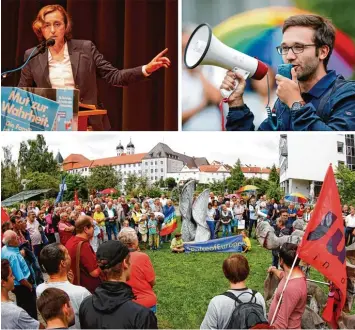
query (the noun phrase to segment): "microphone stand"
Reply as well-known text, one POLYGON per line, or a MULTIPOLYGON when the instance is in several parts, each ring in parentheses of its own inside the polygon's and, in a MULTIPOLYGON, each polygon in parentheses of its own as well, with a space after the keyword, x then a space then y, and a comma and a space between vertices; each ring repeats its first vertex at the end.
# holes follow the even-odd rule
POLYGON ((12 74, 12 73, 20 70, 26 66, 30 60, 31 60, 39 55, 44 53, 47 47, 47 45, 46 41, 44 42, 41 43, 41 44, 34 48, 27 60, 26 60, 24 64, 17 68, 1 73, 1 82, 6 78, 12 74), (34 54, 34 53, 37 49, 38 51, 38 52, 34 54))

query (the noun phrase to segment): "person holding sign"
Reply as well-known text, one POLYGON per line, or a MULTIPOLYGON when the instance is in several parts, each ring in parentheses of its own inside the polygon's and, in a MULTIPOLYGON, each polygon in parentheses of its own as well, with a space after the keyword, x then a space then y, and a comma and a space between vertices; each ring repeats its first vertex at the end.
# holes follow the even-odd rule
MULTIPOLYGON (((154 72, 162 67, 169 68, 170 64, 170 60, 164 56, 169 49, 164 50, 155 57, 146 65, 140 66, 135 68, 119 70, 111 65, 97 49, 93 42, 86 40, 73 40, 71 34, 72 24, 68 14, 62 6, 58 5, 49 5, 42 8, 39 12, 32 26, 33 30, 40 41, 49 40, 51 39, 55 41, 54 45, 48 47, 43 54, 37 56, 32 60, 22 69, 19 87, 59 88, 80 89, 80 102, 89 104, 98 105, 97 94, 97 76, 106 80, 110 85, 117 86, 126 86, 132 83, 144 80, 154 72)), ((109 130, 110 126, 107 115, 101 118, 90 118, 89 123, 94 130, 109 130)), ((34 48, 26 50, 24 59, 27 60, 34 48)))

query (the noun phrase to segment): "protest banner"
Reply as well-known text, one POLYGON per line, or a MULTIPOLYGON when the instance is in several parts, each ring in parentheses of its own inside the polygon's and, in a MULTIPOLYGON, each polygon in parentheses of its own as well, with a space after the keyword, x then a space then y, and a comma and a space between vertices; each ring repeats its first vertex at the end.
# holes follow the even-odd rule
POLYGON ((241 234, 236 236, 234 236, 223 238, 194 243, 184 243, 185 253, 193 252, 242 252, 242 248, 243 242, 241 234))

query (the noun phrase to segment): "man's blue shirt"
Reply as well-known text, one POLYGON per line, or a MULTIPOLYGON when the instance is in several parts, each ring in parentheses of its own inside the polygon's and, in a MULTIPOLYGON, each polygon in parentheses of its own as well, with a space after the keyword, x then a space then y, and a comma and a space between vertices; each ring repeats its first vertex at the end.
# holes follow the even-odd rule
MULTIPOLYGON (((341 75, 336 75, 335 71, 332 70, 314 85, 310 91, 306 93, 302 93, 302 98, 307 104, 298 111, 292 111, 278 99, 274 106, 279 124, 278 131, 355 131, 355 82, 351 81, 345 81, 341 75)), ((226 128, 230 131, 242 130, 245 131, 252 131, 255 127, 253 123, 254 116, 246 104, 242 109, 234 110, 231 107, 228 114, 226 128)), ((267 118, 260 126, 258 130, 263 131, 269 131, 274 130, 267 118)))
POLYGON ((15 286, 21 285, 20 281, 24 279, 28 279, 30 275, 30 271, 24 259, 20 253, 19 248, 17 247, 3 246, 1 252, 1 257, 2 259, 6 259, 9 261, 12 272, 15 278, 14 283, 15 286))

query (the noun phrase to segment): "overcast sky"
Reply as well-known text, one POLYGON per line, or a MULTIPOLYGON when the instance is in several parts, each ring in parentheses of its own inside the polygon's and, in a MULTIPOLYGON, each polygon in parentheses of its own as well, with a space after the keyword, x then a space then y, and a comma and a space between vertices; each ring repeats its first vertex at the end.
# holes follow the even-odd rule
MULTIPOLYGON (((268 132, 262 133, 236 132, 114 132, 110 133, 94 132, 49 132, 45 134, 46 143, 55 156, 59 150, 64 159, 71 153, 79 153, 90 159, 95 159, 116 156, 116 146, 121 142, 125 149, 131 137, 135 148, 135 153, 148 153, 157 143, 162 142, 166 144, 173 150, 180 153, 185 153, 189 156, 202 157, 206 157, 210 163, 215 160, 232 165, 240 158, 242 164, 247 164, 265 167, 271 166, 275 163, 278 167, 278 153, 279 133, 272 133, 268 132)), ((29 139, 34 139, 37 133, 31 132, 0 132, 1 146, 11 145, 13 158, 17 160, 20 142, 29 139)), ((1 151, 1 157, 3 157, 2 149, 1 151)))

